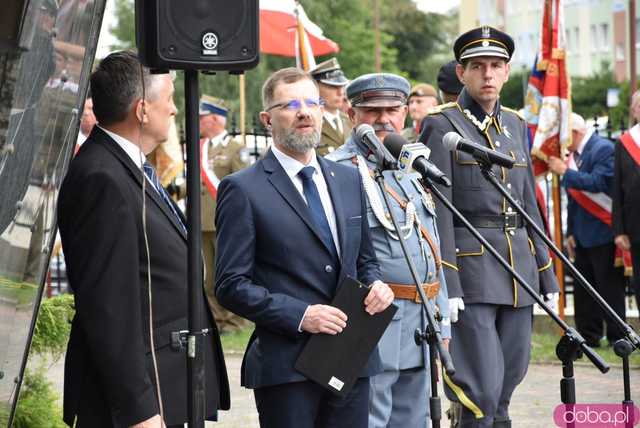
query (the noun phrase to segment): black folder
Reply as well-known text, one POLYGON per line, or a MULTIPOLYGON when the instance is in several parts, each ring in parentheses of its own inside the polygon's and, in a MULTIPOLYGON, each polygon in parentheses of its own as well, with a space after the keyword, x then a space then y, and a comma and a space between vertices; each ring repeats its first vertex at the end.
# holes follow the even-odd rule
POLYGON ((364 300, 370 290, 367 286, 352 278, 347 277, 340 285, 337 293, 331 305, 342 310, 348 317, 346 328, 340 333, 336 335, 322 334, 314 334, 310 338, 296 361, 295 368, 308 378, 323 386, 335 394, 342 397, 346 396, 352 388, 380 339, 398 308, 392 304, 382 312, 372 316, 364 310, 364 300))

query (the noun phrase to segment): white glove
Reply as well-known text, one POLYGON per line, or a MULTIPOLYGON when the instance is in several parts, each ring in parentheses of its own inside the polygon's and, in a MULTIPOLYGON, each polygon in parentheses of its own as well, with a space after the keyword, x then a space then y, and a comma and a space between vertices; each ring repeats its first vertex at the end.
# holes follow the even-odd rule
POLYGON ((453 323, 457 322, 458 320, 459 311, 464 311, 465 307, 462 297, 456 297, 454 298, 449 298, 449 302, 450 320, 453 323))
POLYGON ((545 294, 544 299, 545 303, 552 309, 554 313, 558 314, 558 309, 559 293, 555 292, 557 293, 549 293, 545 294))

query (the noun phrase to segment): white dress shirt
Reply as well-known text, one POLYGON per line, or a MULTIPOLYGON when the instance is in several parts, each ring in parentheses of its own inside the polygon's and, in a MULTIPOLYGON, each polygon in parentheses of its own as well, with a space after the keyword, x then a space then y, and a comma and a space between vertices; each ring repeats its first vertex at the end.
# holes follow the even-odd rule
POLYGON ((287 174, 305 202, 307 202, 303 191, 303 183, 298 174, 304 167, 309 166, 314 167, 315 171, 313 175, 313 180, 317 188, 336 248, 338 257, 340 257, 340 248, 337 231, 336 219, 331 198, 329 194, 327 185, 320 166, 316 157, 315 151, 308 165, 306 165, 280 151, 275 145, 271 145, 271 149, 274 155, 287 174))

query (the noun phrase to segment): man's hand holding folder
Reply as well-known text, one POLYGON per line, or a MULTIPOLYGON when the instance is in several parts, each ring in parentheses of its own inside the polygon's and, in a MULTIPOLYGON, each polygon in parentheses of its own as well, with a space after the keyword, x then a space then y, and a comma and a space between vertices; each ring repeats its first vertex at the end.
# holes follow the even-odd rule
MULTIPOLYGON (((328 305, 317 304, 308 306, 303 318, 300 329, 313 334, 320 333, 335 335, 342 332, 346 325, 348 318, 346 314, 341 310, 335 307, 328 305)), ((394 295, 389 286, 381 281, 377 280, 369 286, 369 291, 364 301, 365 311, 371 315, 384 311, 393 301, 394 295)))

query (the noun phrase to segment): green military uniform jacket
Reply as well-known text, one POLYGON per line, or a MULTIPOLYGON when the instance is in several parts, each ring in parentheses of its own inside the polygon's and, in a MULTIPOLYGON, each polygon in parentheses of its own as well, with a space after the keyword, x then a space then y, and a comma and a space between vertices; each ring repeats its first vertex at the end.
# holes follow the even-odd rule
POLYGON ((353 126, 347 115, 340 111, 339 116, 342 123, 343 133, 341 133, 331 125, 325 116, 323 116, 323 123, 320 143, 315 152, 320 156, 324 156, 339 147, 342 146, 350 135, 353 126))

